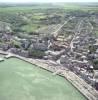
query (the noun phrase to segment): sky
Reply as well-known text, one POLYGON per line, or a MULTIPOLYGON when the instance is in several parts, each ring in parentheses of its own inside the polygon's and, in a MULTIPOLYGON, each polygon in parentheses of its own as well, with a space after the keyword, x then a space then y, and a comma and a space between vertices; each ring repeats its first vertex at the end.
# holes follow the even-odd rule
POLYGON ((40 3, 47 2, 45 3, 50 2, 98 2, 98 0, 0 0, 0 2, 13 2, 17 3, 16 2, 22 3, 22 2, 24 3, 29 2, 27 3, 32 2, 42 2, 40 3))

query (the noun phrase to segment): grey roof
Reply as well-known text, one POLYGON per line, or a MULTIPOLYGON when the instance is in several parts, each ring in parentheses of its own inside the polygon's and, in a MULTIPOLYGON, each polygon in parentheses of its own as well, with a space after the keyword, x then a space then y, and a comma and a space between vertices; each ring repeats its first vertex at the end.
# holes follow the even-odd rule
POLYGON ((48 47, 43 43, 33 43, 32 45, 32 49, 41 50, 47 50, 48 47))

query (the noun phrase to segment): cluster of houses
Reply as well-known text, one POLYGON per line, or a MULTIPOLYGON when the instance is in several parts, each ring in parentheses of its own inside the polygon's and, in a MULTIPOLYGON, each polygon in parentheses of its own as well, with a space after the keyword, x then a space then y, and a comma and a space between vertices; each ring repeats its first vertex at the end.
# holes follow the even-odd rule
POLYGON ((8 32, 8 33, 1 32, 0 35, 0 49, 4 51, 6 51, 20 55, 25 57, 29 57, 29 49, 33 51, 33 50, 37 51, 35 50, 43 51, 43 52, 47 50, 48 48, 48 40, 44 40, 40 38, 39 40, 39 38, 34 40, 33 38, 31 39, 26 39, 20 38, 17 36, 11 35, 13 34, 8 32))
MULTIPOLYGON (((92 61, 96 61, 97 63, 98 55, 98 39, 94 36, 93 31, 93 27, 87 19, 84 19, 78 23, 75 29, 75 31, 71 31, 77 33, 74 37, 72 33, 72 35, 67 41, 63 40, 63 44, 57 40, 56 39, 56 42, 54 38, 50 36, 50 37, 43 37, 38 36, 36 39, 33 35, 32 38, 22 38, 17 35, 12 34, 12 32, 11 31, 5 32, 1 30, 0 33, 0 48, 1 50, 17 54, 18 55, 23 56, 29 58, 30 56, 31 51, 41 51, 45 53, 46 54, 42 57, 45 59, 49 59, 57 61, 65 67, 66 67, 72 71, 77 74, 82 78, 88 83, 95 87, 98 91, 98 70, 97 68, 98 64, 96 64, 96 68, 96 70, 94 65, 95 65, 92 61), (72 43, 72 45, 70 45, 70 40, 72 43), (82 23, 80 26, 80 22, 82 22, 82 23)), ((8 26, 7 29, 9 29, 8 26)))
MULTIPOLYGON (((90 23, 85 21, 85 23, 83 20, 83 24, 81 26, 81 31, 76 34, 72 42, 73 42, 72 48, 70 47, 71 49, 63 55, 61 56, 60 61, 61 64, 71 70, 75 73, 79 75, 82 78, 88 83, 95 87, 98 91, 98 70, 95 70, 94 63, 93 65, 92 59, 98 59, 98 43, 96 37, 94 37, 94 35, 92 31, 92 27, 90 23), (91 47, 96 51, 92 52, 94 51, 91 52, 90 47, 91 47)), ((96 68, 98 66, 97 64, 96 68)))

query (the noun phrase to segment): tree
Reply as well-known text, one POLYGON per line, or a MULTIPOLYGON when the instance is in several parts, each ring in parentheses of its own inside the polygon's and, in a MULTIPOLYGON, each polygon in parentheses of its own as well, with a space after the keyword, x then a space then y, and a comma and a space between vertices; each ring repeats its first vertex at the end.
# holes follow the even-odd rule
POLYGON ((29 56, 32 57, 39 58, 43 58, 44 55, 45 57, 45 52, 44 51, 36 50, 32 50, 30 47, 29 49, 29 56))

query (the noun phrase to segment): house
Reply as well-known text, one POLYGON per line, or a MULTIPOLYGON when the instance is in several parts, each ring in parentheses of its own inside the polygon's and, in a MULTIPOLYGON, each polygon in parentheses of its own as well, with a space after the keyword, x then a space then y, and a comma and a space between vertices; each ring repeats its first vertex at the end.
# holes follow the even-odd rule
POLYGON ((60 59, 60 63, 62 64, 67 63, 69 63, 69 57, 66 55, 62 55, 60 59))
POLYGON ((29 52, 25 50, 20 50, 22 51, 18 54, 20 55, 27 58, 28 56, 29 58, 29 52))
POLYGON ((13 53, 18 54, 18 52, 16 48, 11 48, 7 51, 13 53))
POLYGON ((21 46, 25 49, 28 49, 30 45, 30 42, 26 40, 22 41, 22 42, 21 46))
POLYGON ((37 50, 46 51, 48 48, 48 46, 43 43, 33 43, 31 46, 31 47, 33 50, 37 50))
POLYGON ((98 90, 98 70, 94 70, 94 73, 95 85, 96 90, 98 90))
POLYGON ((4 51, 8 50, 9 48, 9 44, 3 44, 2 47, 4 51))

